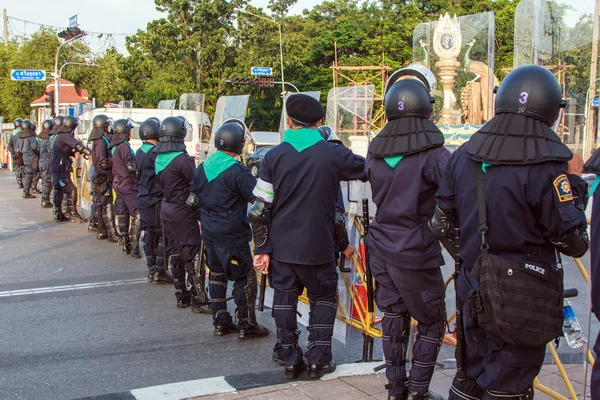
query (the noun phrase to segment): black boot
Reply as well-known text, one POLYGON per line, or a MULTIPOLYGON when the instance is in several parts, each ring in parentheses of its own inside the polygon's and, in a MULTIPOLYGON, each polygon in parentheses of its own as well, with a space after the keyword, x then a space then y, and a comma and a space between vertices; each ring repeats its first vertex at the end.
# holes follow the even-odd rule
POLYGON ((23 193, 22 196, 23 199, 32 199, 37 197, 29 193, 23 193))
POLYGON ((224 336, 231 333, 237 333, 238 329, 236 325, 232 322, 228 323, 230 324, 224 325, 219 325, 215 326, 214 333, 215 336, 224 336))
POLYGON ((69 193, 67 195, 68 212, 70 216, 71 221, 80 223, 85 221, 85 219, 79 215, 77 209, 78 197, 76 188, 69 193))
POLYGON ((334 372, 336 369, 336 364, 334 361, 330 361, 329 364, 325 365, 317 365, 311 364, 309 367, 308 377, 311 379, 318 379, 322 377, 323 375, 334 372))
POLYGON ((54 207, 55 221, 60 222, 68 221, 70 219, 64 215, 60 206, 56 206, 58 207, 54 207))
POLYGON ((51 208, 53 207, 53 203, 52 203, 48 201, 42 200, 41 205, 42 208, 51 208))
POLYGON ((167 284, 171 284, 173 283, 173 279, 166 271, 162 270, 153 273, 153 284, 162 285, 167 284))
POLYGON ((301 373, 307 369, 306 363, 302 362, 303 363, 299 365, 287 366, 285 368, 285 375, 287 379, 294 380, 298 378, 301 373))
POLYGON ((257 323, 256 325, 252 325, 245 329, 240 329, 238 334, 238 338, 243 340, 248 339, 260 338, 265 337, 269 335, 269 330, 257 323))
POLYGON ((408 394, 406 398, 406 400, 443 400, 442 396, 429 391, 427 393, 423 394, 424 393, 412 392, 408 392, 408 394))

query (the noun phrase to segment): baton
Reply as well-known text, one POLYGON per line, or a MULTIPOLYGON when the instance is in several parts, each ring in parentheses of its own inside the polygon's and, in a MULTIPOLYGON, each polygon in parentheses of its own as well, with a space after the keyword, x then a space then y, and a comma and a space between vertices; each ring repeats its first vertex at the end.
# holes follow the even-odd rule
POLYGON ((266 275, 261 273, 260 284, 260 293, 259 300, 258 311, 262 312, 264 311, 264 307, 266 287, 267 280, 266 279, 266 275))
POLYGON ((366 238, 368 234, 369 228, 370 217, 369 216, 369 202, 368 198, 362 198, 363 214, 363 242, 365 249, 364 255, 365 277, 367 293, 367 297, 368 313, 374 313, 373 285, 372 284, 373 280, 370 267, 368 256, 368 251, 366 242, 366 238))

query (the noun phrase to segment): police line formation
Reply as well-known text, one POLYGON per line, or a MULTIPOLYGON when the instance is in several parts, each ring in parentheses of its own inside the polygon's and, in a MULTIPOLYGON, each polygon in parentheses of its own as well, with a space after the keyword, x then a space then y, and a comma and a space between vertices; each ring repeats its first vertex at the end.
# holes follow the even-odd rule
MULTIPOLYGON (((94 117, 90 150, 72 135, 79 122, 73 116, 44 121, 39 137, 32 122, 17 120, 9 145, 24 198, 32 198, 38 173, 43 183, 41 207, 54 207, 56 221, 78 220, 76 189, 70 177, 74 152, 92 157, 94 172, 92 182, 97 238, 122 243, 123 252, 139 259, 140 232, 144 230, 143 244, 151 283, 175 285, 178 307, 213 315, 215 336, 237 333, 239 339, 266 337, 269 331, 256 322, 257 270, 267 275, 274 292, 273 307, 278 336, 272 358, 285 367, 285 375, 293 380, 306 370, 310 379, 335 371, 331 343, 338 302, 336 254, 353 254, 347 238, 340 181, 369 180, 377 211, 366 238, 368 261, 375 283, 376 302, 382 313, 383 346, 389 399, 441 399, 428 390, 446 327, 445 289, 440 266, 444 264, 440 241, 455 259, 457 278, 457 373, 449 392, 449 399, 522 399, 534 397, 532 382, 539 373, 545 356, 545 344, 562 334, 563 276, 561 254, 580 258, 589 248, 585 210, 589 192, 581 172, 600 174, 600 152, 596 152, 586 164, 563 143, 551 128, 565 105, 558 82, 548 70, 537 66, 522 66, 509 73, 496 91, 495 116, 452 155, 445 147, 443 135, 430 119, 432 112, 431 71, 404 69, 386 87, 385 110, 389 122, 371 142, 366 160, 340 144, 331 129, 320 126, 326 113, 318 101, 302 93, 290 96, 286 104, 288 126, 281 143, 266 154, 257 181, 240 161, 247 133, 242 123, 225 122, 215 135, 216 152, 197 167, 185 150, 186 122, 181 116, 146 120, 139 129, 143 144, 135 154, 128 142, 132 127, 127 120, 110 121, 104 114, 94 117), (305 287, 310 301, 308 346, 304 353, 298 344, 297 302, 305 287), (405 370, 411 316, 418 324, 410 373, 405 370), (235 320, 226 309, 228 280, 234 282, 235 320), (209 269, 208 294, 205 288, 206 265, 209 269), (65 196, 67 214, 61 205, 65 196), (254 257, 249 245, 254 240, 254 257)), ((594 202, 591 229, 600 238, 600 202, 594 202)), ((593 398, 600 398, 600 373, 595 366, 592 381, 593 398)), ((592 246, 592 279, 600 258, 599 248, 592 246)), ((593 285, 593 310, 600 310, 599 288, 593 285)))

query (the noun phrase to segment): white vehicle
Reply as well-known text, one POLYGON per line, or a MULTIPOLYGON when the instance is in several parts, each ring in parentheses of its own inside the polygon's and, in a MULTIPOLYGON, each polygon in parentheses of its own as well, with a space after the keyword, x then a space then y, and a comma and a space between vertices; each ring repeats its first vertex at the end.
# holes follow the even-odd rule
MULTIPOLYGON (((197 162, 201 162, 205 159, 208 146, 206 139, 210 133, 211 127, 211 123, 207 114, 200 112, 185 110, 152 109, 130 108, 98 108, 79 115, 80 123, 75 133, 79 140, 87 141, 92 129, 93 118, 97 115, 103 114, 106 115, 114 120, 130 118, 138 126, 147 119, 153 117, 157 117, 161 121, 167 117, 172 116, 184 116, 192 128, 185 138, 186 149, 189 155, 193 155, 197 162)), ((132 132, 130 143, 135 152, 142 144, 142 142, 139 137, 138 128, 136 125, 132 132)))

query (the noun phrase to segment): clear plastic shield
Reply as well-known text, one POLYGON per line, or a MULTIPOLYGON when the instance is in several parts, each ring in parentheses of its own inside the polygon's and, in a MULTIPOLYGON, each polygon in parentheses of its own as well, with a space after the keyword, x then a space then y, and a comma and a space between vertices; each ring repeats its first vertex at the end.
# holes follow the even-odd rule
POLYGON ((204 112, 205 94, 181 94, 179 101, 179 110, 182 111, 187 110, 199 112, 204 112))
POLYGON ((421 23, 415 29, 413 35, 413 62, 425 66, 433 72, 438 85, 433 92, 436 98, 432 119, 439 125, 461 125, 467 123, 472 126, 480 126, 493 117, 493 88, 499 83, 494 73, 494 14, 489 12, 458 17, 453 17, 447 14, 438 20, 421 23))
MULTIPOLYGON (((285 105, 289 96, 295 94, 293 93, 286 92, 283 103, 281 116, 279 128, 279 132, 282 136, 284 134, 283 133, 287 127, 286 124, 287 113, 286 112, 285 105)), ((308 95, 318 100, 320 100, 320 96, 321 92, 319 91, 313 91, 309 92, 299 92, 308 95)))
POLYGON ((326 124, 331 127, 341 141, 354 152, 366 157, 369 142, 370 144, 372 116, 375 91, 373 85, 363 85, 361 86, 355 86, 337 87, 330 90, 328 94, 326 116, 326 124))
POLYGON ((249 95, 237 95, 235 96, 223 96, 218 99, 212 126, 207 132, 203 132, 203 141, 208 142, 208 155, 212 154, 215 150, 214 143, 214 135, 219 127, 224 121, 232 119, 237 119, 245 123, 245 119, 249 100, 249 95))
POLYGON ((175 110, 176 100, 172 99, 174 100, 161 100, 158 104, 157 109, 162 110, 175 110))
POLYGON ((596 122, 598 117, 598 108, 591 106, 596 96, 593 89, 598 89, 594 79, 600 77, 599 73, 592 74, 591 68, 592 62, 593 20, 594 0, 522 0, 516 8, 515 17, 514 67, 530 64, 542 65, 554 73, 563 89, 563 97, 569 102, 556 125, 556 131, 565 143, 574 151, 588 156, 598 147, 596 122), (587 134, 591 136, 589 141, 584 140, 587 134))

